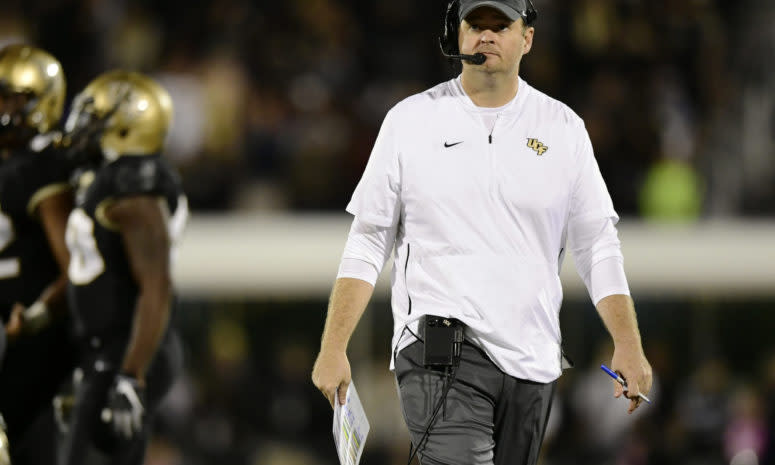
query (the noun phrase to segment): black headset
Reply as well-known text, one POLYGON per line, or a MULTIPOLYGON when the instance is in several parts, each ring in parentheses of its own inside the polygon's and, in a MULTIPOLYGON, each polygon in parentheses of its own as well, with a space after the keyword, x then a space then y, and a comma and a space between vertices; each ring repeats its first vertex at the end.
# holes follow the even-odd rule
MULTIPOLYGON (((460 24, 459 15, 459 10, 460 4, 459 0, 451 0, 448 4, 444 18, 444 27, 441 35, 439 41, 443 54, 447 56, 459 54, 458 43, 458 29, 460 24)), ((531 0, 526 0, 526 10, 520 13, 524 23, 529 26, 533 25, 537 18, 537 12, 531 0)))

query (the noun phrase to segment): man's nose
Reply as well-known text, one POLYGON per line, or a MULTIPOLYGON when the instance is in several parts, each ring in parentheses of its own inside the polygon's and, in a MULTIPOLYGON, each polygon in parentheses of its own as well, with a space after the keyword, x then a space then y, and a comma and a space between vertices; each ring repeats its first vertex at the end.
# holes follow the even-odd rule
POLYGON ((489 29, 486 29, 481 32, 479 40, 480 43, 493 43, 494 41, 495 36, 494 32, 489 29))

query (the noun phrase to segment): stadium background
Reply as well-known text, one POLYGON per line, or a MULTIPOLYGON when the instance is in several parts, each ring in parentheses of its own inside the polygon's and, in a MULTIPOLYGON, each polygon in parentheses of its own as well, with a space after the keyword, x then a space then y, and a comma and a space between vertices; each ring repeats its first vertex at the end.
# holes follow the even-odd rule
MULTIPOLYGON (((440 0, 136 1, 102 0, 4 0, 0 9, 0 44, 27 40, 60 58, 68 80, 68 100, 99 72, 118 67, 135 68, 157 77, 170 91, 177 107, 167 153, 182 172, 194 214, 176 265, 181 304, 175 320, 185 336, 188 369, 165 405, 147 461, 148 465, 209 464, 257 465, 334 464, 330 408, 308 380, 325 315, 326 301, 350 221, 342 211, 360 175, 386 109, 403 98, 452 76, 456 71, 439 55, 436 40, 445 3, 440 0)), ((627 417, 624 403, 611 398, 611 383, 596 367, 612 353, 606 334, 570 263, 562 270, 566 293, 561 318, 567 352, 578 365, 562 377, 542 461, 546 465, 583 464, 775 464, 775 353, 772 342, 775 296, 775 221, 775 4, 767 0, 534 0, 539 11, 535 47, 523 62, 522 74, 532 85, 569 104, 587 123, 599 163, 619 213, 627 269, 648 356, 657 375, 652 404, 627 417)), ((387 368, 391 320, 384 278, 350 345, 354 377, 373 424, 363 464, 405 464, 409 441, 398 410, 394 382, 387 368)))

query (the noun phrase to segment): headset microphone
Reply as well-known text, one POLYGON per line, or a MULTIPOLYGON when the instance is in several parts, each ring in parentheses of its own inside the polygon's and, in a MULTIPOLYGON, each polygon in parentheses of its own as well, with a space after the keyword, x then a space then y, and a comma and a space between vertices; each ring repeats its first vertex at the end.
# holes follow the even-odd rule
POLYGON ((459 60, 464 61, 476 65, 480 65, 484 64, 487 59, 486 55, 482 53, 477 53, 472 55, 466 54, 446 54, 442 48, 442 53, 446 58, 459 60))

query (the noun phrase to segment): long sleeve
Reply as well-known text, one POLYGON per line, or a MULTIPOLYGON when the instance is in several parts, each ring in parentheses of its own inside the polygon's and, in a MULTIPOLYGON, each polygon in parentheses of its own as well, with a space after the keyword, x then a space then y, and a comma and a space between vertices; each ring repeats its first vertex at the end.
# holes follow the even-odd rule
POLYGON ((347 277, 360 279, 374 285, 381 271, 391 254, 396 235, 397 225, 393 225, 389 227, 382 227, 365 222, 355 217, 352 224, 345 247, 337 276, 337 278, 347 277))
POLYGON ((568 242, 575 259, 577 271, 584 281, 590 296, 595 304, 608 295, 617 294, 630 294, 623 268, 623 257, 616 227, 619 218, 615 211, 609 194, 597 164, 587 132, 584 128, 580 133, 577 149, 577 177, 572 196, 568 229, 568 242))

